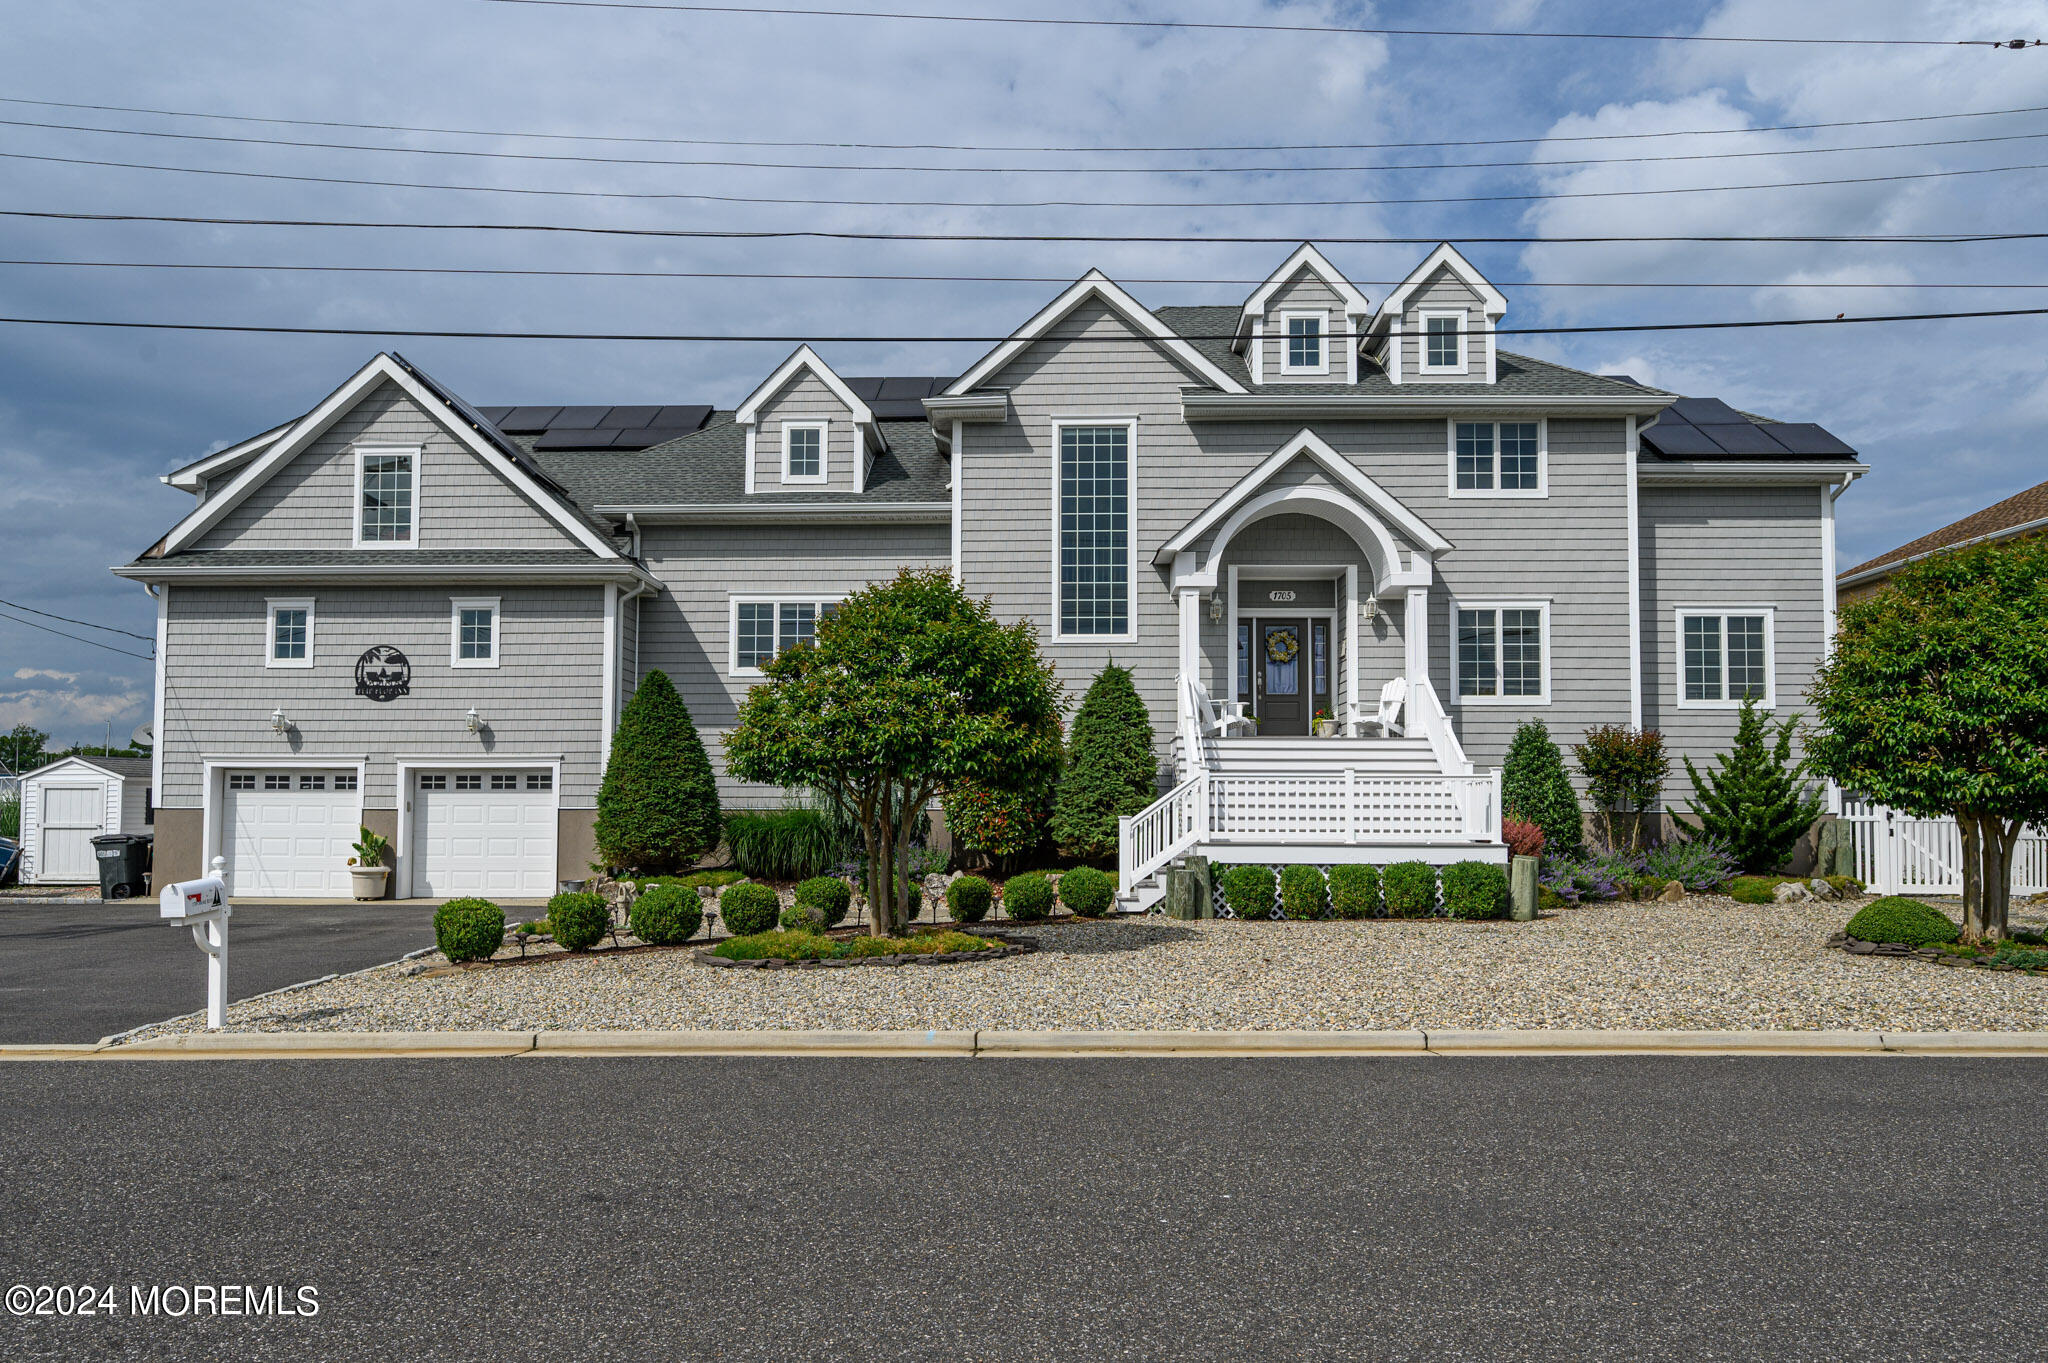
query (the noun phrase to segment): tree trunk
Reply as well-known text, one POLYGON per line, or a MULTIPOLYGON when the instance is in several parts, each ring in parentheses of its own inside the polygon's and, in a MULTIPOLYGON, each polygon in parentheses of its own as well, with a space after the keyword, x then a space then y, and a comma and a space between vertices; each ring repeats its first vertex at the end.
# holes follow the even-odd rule
POLYGON ((2004 940, 2009 934, 2009 915, 2012 853, 2022 827, 2018 821, 1988 820, 1984 832, 1986 850, 1983 895, 1986 936, 1993 940, 2004 940))
POLYGON ((1982 829, 1973 811, 1959 808, 1954 813, 1961 841, 1963 882, 1963 910, 1962 937, 1965 942, 1974 944, 1983 938, 1983 922, 1982 829))

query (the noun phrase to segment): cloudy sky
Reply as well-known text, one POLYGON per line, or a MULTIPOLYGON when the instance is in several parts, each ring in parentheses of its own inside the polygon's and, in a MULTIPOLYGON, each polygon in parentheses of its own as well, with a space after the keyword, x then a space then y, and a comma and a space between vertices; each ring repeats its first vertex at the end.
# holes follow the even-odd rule
MULTIPOLYGON (((1298 238, 1893 233, 2039 227, 2048 201, 2042 169, 1725 192, 1392 205, 1392 199, 1546 196, 1827 180, 2048 164, 2048 113, 1797 131, 1578 142, 1588 135, 1726 130, 2048 106, 2048 48, 1781 46, 1082 29, 635 11, 462 0, 356 0, 347 6, 230 0, 73 0, 9 7, 8 99, 458 131, 426 134, 0 103, 0 208, 214 217, 1298 238), (1171 207, 895 207, 818 201, 1167 200, 1171 207), (889 150, 602 140, 619 137, 801 143, 961 144, 1012 151, 889 150), (1498 145, 1382 150, 1209 151, 1205 149, 1523 139, 1498 145), (1534 167, 1538 160, 1734 152, 1742 158, 1534 167), (554 191, 528 194, 265 179, 269 175, 554 191), (1218 207, 1221 200, 1367 200, 1312 208, 1218 207), (1455 162, 1506 162, 1465 169, 1303 170, 1455 162), (794 202, 753 204, 609 195, 731 196, 794 202), (106 167, 32 156, 244 174, 106 167)), ((638 277, 0 266, 0 315, 355 327, 919 335, 1003 333, 1058 290, 1054 283, 876 281, 882 274, 1073 277, 1099 266, 1151 304, 1237 301, 1286 251, 1255 245, 744 242, 522 234, 51 221, 0 217, 0 259, 43 261, 654 272, 638 277), (679 278, 684 273, 844 274, 856 280, 679 278)), ((736 402, 789 346, 238 336, 0 325, 0 600, 148 634, 154 614, 141 588, 110 577, 190 505, 156 475, 306 410, 379 347, 392 346, 478 403, 736 402)), ((1840 506, 1847 565, 2047 477, 2048 318, 1796 331, 1516 338, 1513 348, 1828 427, 1862 450, 1875 471, 1840 506)), ((1509 327, 2048 306, 2042 244, 1470 246, 1469 254, 1510 296, 1509 327)), ((2048 0, 1734 0, 1313 3, 1129 0, 1054 5, 912 0, 929 11, 1287 23, 1938 39, 2048 36, 2048 0)), ((69 740, 124 735, 150 711, 149 663, 0 620, 0 730, 25 720, 69 740)), ((979 346, 824 346, 843 373, 957 373, 979 346)), ((1328 252, 1376 301, 1425 248, 1330 244, 1328 252)), ((41 622, 146 654, 146 641, 41 622)))

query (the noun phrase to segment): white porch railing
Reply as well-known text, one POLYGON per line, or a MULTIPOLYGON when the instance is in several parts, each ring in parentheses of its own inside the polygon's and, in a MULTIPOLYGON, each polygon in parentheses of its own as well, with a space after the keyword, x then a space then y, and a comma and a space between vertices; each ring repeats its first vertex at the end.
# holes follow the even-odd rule
MULTIPOLYGON (((1963 887, 1961 833, 1953 818, 1919 819, 1844 795, 1841 818, 1853 829, 1857 878, 1878 894, 1961 895, 1963 887)), ((2012 851, 2011 890, 2015 895, 2048 892, 2048 829, 2024 828, 2012 851)))
POLYGON ((1201 840, 1207 808, 1207 783, 1210 778, 1205 769, 1197 772, 1137 815, 1119 818, 1119 893, 1125 893, 1201 840))
POLYGON ((1407 704, 1409 734, 1425 737, 1444 772, 1469 776, 1474 770, 1453 730, 1448 717, 1430 681, 1426 677, 1412 679, 1407 704))

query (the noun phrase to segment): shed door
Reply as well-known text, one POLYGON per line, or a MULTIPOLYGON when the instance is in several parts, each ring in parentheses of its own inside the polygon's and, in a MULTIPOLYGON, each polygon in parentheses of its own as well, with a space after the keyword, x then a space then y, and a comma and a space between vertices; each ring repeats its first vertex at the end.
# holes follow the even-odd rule
POLYGON ((99 877, 91 840, 105 831, 106 789, 101 783, 78 785, 40 785, 39 847, 34 874, 39 883, 96 883, 99 877))
POLYGON ((417 896, 446 897, 464 896, 549 897, 556 889, 557 804, 552 769, 420 772, 414 780, 411 893, 417 896))
POLYGON ((258 769, 224 773, 222 841, 228 863, 226 874, 231 898, 347 898, 353 892, 347 863, 359 824, 360 800, 354 769, 265 771, 258 769))

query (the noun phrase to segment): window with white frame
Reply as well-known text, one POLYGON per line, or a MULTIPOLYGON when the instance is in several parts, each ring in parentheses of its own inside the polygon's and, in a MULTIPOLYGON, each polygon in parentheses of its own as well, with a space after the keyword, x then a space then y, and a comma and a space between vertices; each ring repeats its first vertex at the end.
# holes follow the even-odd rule
POLYGON ((357 450, 358 470, 357 544, 363 547, 411 547, 415 542, 416 482, 419 451, 415 449, 364 448, 357 450))
POLYGON ((1457 692, 1460 703, 1548 703, 1548 603, 1542 602, 1486 603, 1459 603, 1456 610, 1457 692))
POLYGON ((1423 312, 1418 314, 1422 346, 1419 369, 1424 374, 1464 374, 1467 370, 1465 338, 1469 317, 1462 311, 1446 312, 1423 312))
POLYGON ((276 668, 311 668, 313 656, 314 602, 310 599, 272 599, 267 602, 267 633, 266 666, 276 668))
POLYGON ((792 422, 782 424, 783 467, 781 480, 785 483, 823 483, 827 481, 827 461, 826 452, 829 423, 825 421, 792 422))
POLYGON ((496 668, 500 662, 500 598, 451 598, 451 666, 459 668, 496 668))
POLYGON ((1767 607, 1723 608, 1687 608, 1677 611, 1677 643, 1680 654, 1679 703, 1683 706, 1737 706, 1748 696, 1767 707, 1775 704, 1774 669, 1774 609, 1767 607))
POLYGON ((1547 469, 1545 423, 1538 421, 1470 422, 1454 420, 1450 424, 1450 488, 1452 495, 1541 496, 1547 494, 1547 469))
POLYGON ((1328 373, 1324 339, 1328 314, 1321 312, 1283 312, 1280 319, 1283 327, 1284 346, 1282 370, 1286 373, 1328 373))
POLYGON ((1058 603, 1056 621, 1058 635, 1128 636, 1132 633, 1130 592, 1132 575, 1131 492, 1133 424, 1084 424, 1058 424, 1058 603))
POLYGON ((792 599, 735 598, 732 604, 732 654, 730 670, 736 674, 758 674, 764 664, 787 649, 812 643, 819 620, 829 619, 837 608, 837 602, 812 598, 792 599))

